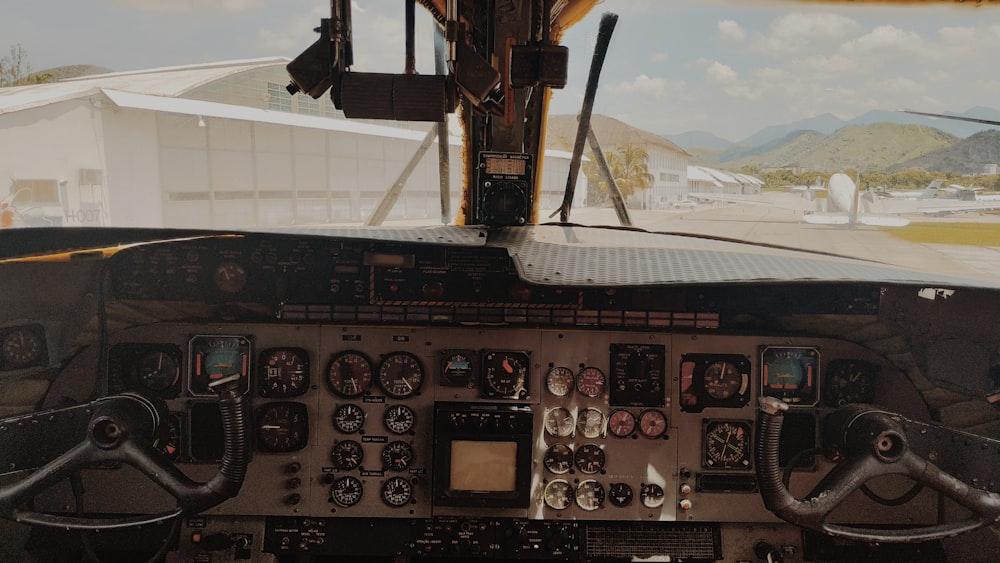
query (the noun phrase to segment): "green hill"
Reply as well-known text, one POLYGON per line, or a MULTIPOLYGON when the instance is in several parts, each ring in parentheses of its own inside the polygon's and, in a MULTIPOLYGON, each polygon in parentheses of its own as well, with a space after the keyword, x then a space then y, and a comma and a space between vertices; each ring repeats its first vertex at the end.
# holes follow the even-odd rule
POLYGON ((1000 130, 987 130, 973 135, 965 139, 961 139, 950 145, 889 167, 890 172, 907 168, 920 168, 930 171, 946 172, 965 175, 982 173, 984 165, 1000 163, 1000 130))
POLYGON ((884 170, 959 142, 958 138, 936 129, 924 126, 887 123, 877 123, 869 125, 847 126, 827 135, 813 131, 792 133, 779 144, 763 152, 751 151, 746 152, 728 151, 721 156, 720 162, 732 169, 748 166, 760 168, 800 168, 821 171, 835 171, 851 168, 866 170, 884 170), (730 153, 734 158, 726 158, 730 153))

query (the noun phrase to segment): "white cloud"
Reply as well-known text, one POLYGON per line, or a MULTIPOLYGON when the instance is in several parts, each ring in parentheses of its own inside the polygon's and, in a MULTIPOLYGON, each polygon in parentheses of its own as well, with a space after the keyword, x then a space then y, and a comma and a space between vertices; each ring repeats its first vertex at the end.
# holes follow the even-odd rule
POLYGON ((667 87, 667 82, 664 78, 652 77, 645 74, 640 74, 631 81, 620 82, 616 84, 611 84, 606 87, 607 91, 613 94, 638 94, 646 96, 659 97, 663 95, 667 87))
POLYGON ((724 38, 736 41, 743 41, 746 37, 746 33, 736 21, 730 20, 723 20, 718 22, 717 29, 720 35, 724 38))
POLYGON ((924 50, 926 43, 917 33, 903 30, 891 24, 887 24, 875 28, 867 34, 843 44, 840 49, 842 53, 851 56, 862 56, 874 53, 878 54, 908 52, 914 53, 924 50))
POLYGON ((217 11, 233 13, 246 11, 260 7, 264 4, 263 0, 115 0, 117 4, 143 11, 170 13, 186 13, 208 11, 217 11))
POLYGON ((757 37, 756 48, 775 56, 798 52, 808 46, 814 46, 818 43, 842 39, 857 29, 860 24, 849 18, 835 13, 809 13, 793 12, 780 17, 772 23, 767 35, 757 37))

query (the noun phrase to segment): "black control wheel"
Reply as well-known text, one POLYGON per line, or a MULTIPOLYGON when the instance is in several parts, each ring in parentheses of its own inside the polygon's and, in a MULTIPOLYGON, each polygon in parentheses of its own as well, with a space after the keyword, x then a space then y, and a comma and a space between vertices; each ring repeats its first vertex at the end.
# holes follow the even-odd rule
POLYGON ((234 381, 221 380, 217 386, 225 438, 224 454, 218 473, 206 482, 194 482, 175 467, 168 457, 156 449, 153 444, 159 424, 166 424, 166 410, 162 404, 137 394, 129 393, 103 398, 84 405, 18 416, 0 420, 0 427, 37 428, 34 432, 5 432, 0 440, 0 455, 7 467, 26 470, 36 468, 21 479, 0 488, 0 516, 22 523, 72 529, 96 530, 128 527, 159 522, 184 514, 196 514, 237 495, 245 477, 250 455, 248 406, 234 381), (172 510, 158 514, 126 516, 118 518, 90 518, 43 513, 21 509, 41 492, 86 468, 109 463, 124 463, 135 467, 175 499, 178 505, 172 510))
POLYGON ((758 484, 765 506, 782 519, 799 526, 834 536, 869 542, 921 542, 949 537, 991 524, 1000 519, 1000 495, 973 486, 977 472, 997 473, 996 469, 975 463, 978 450, 1000 445, 999 441, 913 420, 865 405, 851 405, 838 410, 827 418, 824 431, 824 447, 842 459, 804 499, 796 499, 784 486, 778 460, 778 447, 787 404, 775 398, 762 397, 758 414, 755 459, 758 484), (827 521, 831 513, 850 495, 871 479, 885 475, 903 475, 944 495, 973 513, 967 520, 914 528, 864 528, 835 524, 827 521))

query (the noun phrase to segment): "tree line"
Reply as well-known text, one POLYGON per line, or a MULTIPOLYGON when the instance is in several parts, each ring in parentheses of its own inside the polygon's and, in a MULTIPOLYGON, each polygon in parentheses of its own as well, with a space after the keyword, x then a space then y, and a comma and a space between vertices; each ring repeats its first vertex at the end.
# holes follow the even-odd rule
MULTIPOLYGON (((911 168, 892 172, 876 171, 860 172, 850 168, 842 171, 857 181, 862 189, 871 189, 884 188, 891 191, 916 190, 925 188, 931 181, 939 179, 946 183, 981 188, 988 191, 1000 191, 1000 175, 986 175, 964 176, 952 173, 929 171, 919 168, 911 168)), ((774 189, 780 189, 789 185, 812 185, 818 176, 824 182, 828 180, 831 174, 829 172, 780 170, 759 171, 751 167, 746 167, 740 171, 753 175, 765 182, 765 186, 774 189)))

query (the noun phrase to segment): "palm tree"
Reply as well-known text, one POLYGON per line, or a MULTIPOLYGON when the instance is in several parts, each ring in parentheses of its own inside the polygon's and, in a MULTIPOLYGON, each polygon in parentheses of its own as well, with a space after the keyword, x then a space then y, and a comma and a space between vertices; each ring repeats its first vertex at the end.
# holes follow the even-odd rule
MULTIPOLYGON (((655 179, 648 169, 648 153, 642 146, 630 144, 616 145, 615 151, 606 153, 606 159, 612 175, 615 181, 626 200, 642 191, 651 188, 655 179)), ((598 187, 599 193, 591 194, 601 203, 606 202, 608 198, 608 183, 593 159, 585 164, 584 170, 590 184, 598 187)))

